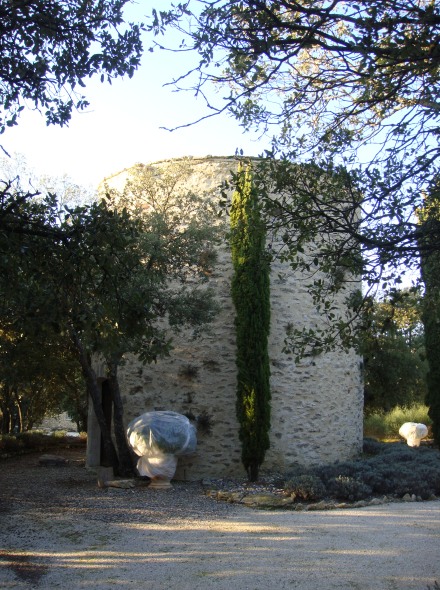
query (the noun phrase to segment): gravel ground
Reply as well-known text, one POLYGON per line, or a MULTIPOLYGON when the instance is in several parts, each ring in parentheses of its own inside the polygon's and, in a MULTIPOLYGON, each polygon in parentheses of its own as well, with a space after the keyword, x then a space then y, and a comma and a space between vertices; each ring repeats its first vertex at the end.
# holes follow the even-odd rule
POLYGON ((0 469, 0 589, 119 589, 264 590, 270 587, 307 590, 330 589, 347 590, 425 590, 440 579, 440 502, 406 503, 356 509, 315 512, 257 511, 241 506, 218 502, 204 495, 200 483, 176 483, 171 490, 151 490, 144 486, 132 489, 98 488, 95 476, 84 468, 83 451, 71 449, 62 452, 70 464, 62 467, 40 467, 37 454, 1 461, 0 469))

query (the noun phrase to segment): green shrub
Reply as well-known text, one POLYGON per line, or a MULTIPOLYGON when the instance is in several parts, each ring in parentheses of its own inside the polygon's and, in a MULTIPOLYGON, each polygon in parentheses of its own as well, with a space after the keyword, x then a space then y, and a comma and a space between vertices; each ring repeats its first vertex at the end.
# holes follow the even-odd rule
POLYGON ((319 477, 315 475, 310 475, 304 474, 291 477, 285 484, 285 490, 289 492, 295 498, 303 500, 318 500, 324 497, 326 493, 326 490, 324 485, 319 477))
POLYGON ((422 404, 415 404, 409 408, 397 406, 385 415, 386 423, 388 427, 388 431, 392 433, 396 436, 398 436, 398 432, 401 426, 406 422, 412 422, 421 423, 429 426, 433 423, 428 414, 428 407, 422 404))
POLYGON ((50 437, 39 431, 28 431, 18 434, 16 438, 23 443, 23 448, 30 450, 35 450, 55 445, 55 441, 50 441, 50 437))
POLYGON ((11 435, 4 435, 0 436, 0 454, 7 455, 11 455, 25 451, 41 451, 58 447, 62 447, 66 445, 71 446, 72 444, 84 446, 88 438, 85 433, 74 439, 67 439, 65 431, 58 431, 51 435, 47 435, 40 431, 26 431, 15 436, 11 435))
POLYGON ((67 435, 67 431, 65 430, 55 430, 57 431, 53 431, 51 435, 52 436, 56 438, 65 438, 67 435))
POLYGON ((427 499, 432 495, 440 496, 440 450, 426 446, 412 448, 401 442, 385 443, 365 438, 364 445, 364 454, 361 459, 305 470, 300 473, 296 472, 287 482, 284 487, 285 491, 299 499, 311 501, 326 497, 340 500, 353 501, 384 495, 400 498, 407 494, 419 496, 423 499, 427 499))
POLYGON ((0 453, 5 454, 20 452, 24 447, 24 443, 16 438, 15 436, 9 435, 2 435, 0 438, 0 453))
POLYGON ((329 480, 327 486, 327 491, 334 497, 341 500, 354 501, 364 499, 372 494, 372 488, 359 479, 348 476, 340 475, 329 480))
POLYGON ((384 446, 386 443, 381 442, 373 438, 365 437, 363 443, 363 453, 367 455, 376 455, 380 453, 384 450, 384 446))
POLYGON ((364 417, 364 435, 370 437, 374 437, 380 439, 387 438, 388 434, 388 428, 385 421, 384 417, 384 413, 380 411, 376 411, 364 417))

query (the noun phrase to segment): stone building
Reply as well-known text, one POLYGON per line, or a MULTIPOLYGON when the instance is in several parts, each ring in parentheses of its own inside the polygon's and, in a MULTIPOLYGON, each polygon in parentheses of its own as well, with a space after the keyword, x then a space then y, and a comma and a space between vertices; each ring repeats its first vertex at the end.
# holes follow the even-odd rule
MULTIPOLYGON (((275 260, 271 268, 271 331, 269 345, 271 372, 271 445, 261 470, 289 472, 297 465, 318 465, 349 459, 361 451, 362 439, 363 395, 360 358, 354 353, 334 352, 304 359, 298 364, 282 351, 287 325, 308 326, 320 321, 304 282, 285 264, 275 260)), ((218 261, 209 280, 216 291, 221 310, 217 318, 202 338, 192 341, 184 335, 174 339, 174 349, 170 358, 161 360, 155 365, 142 365, 132 358, 120 369, 120 383, 124 398, 126 423, 148 410, 171 410, 198 418, 198 444, 196 456, 180 458, 175 478, 192 480, 208 477, 245 476, 240 457, 241 450, 235 413, 236 389, 234 310, 230 290, 232 266, 229 248, 226 243, 218 250, 218 261)), ((184 181, 194 190, 214 190, 238 167, 235 158, 208 157, 190 159, 191 175, 184 181)), ((88 461, 90 466, 99 464, 99 427, 90 413, 88 461)), ((112 186, 122 189, 129 171, 124 171, 107 180, 112 186)), ((159 168, 169 165, 169 161, 152 164, 159 168)), ((105 406, 105 382, 103 382, 103 402, 105 406)))

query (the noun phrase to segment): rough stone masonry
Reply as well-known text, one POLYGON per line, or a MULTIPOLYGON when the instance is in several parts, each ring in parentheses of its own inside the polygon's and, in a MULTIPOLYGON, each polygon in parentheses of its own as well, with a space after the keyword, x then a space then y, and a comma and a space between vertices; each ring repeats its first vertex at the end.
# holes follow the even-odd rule
MULTIPOLYGON (((261 470, 287 472, 297 465, 318 465, 349 459, 361 452, 363 397, 360 359, 355 352, 336 352, 305 358, 298 364, 282 351, 287 324, 308 327, 320 321, 306 288, 306 281, 289 269, 287 265, 275 260, 271 268, 271 331, 269 345, 271 368, 271 446, 261 470)), ((143 365, 131 357, 120 370, 120 381, 124 404, 126 422, 147 411, 169 410, 197 417, 202 416, 211 423, 209 433, 199 427, 197 452, 194 456, 181 458, 176 472, 176 479, 194 480, 207 477, 239 477, 245 474, 240 458, 240 444, 235 413, 236 389, 234 310, 230 292, 232 265, 228 246, 226 242, 218 249, 218 260, 208 281, 216 291, 221 310, 217 318, 203 337, 193 341, 185 334, 174 338, 174 349, 170 358, 161 360, 155 365, 143 365)), ((233 157, 189 158, 190 174, 185 180, 185 186, 196 191, 213 191, 237 169, 238 161, 233 157)), ((107 180, 111 186, 121 189, 128 175, 128 169, 107 180)), ((100 430, 92 421, 89 437, 91 447, 100 430)), ((98 454, 88 451, 88 465, 99 464, 98 454)), ((172 160, 151 164, 159 170, 173 164, 172 160)))

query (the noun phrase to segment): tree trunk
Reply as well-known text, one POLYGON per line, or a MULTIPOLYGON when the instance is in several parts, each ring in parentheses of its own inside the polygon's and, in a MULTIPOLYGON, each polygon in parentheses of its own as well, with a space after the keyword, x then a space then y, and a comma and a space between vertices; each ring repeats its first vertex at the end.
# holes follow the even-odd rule
POLYGON ((13 410, 9 410, 8 415, 8 421, 9 419, 8 428, 8 433, 10 434, 14 434, 14 425, 13 410))
POLYGON ((2 423, 2 434, 12 434, 13 428, 13 402, 11 398, 11 388, 6 384, 3 388, 3 400, 1 404, 1 409, 3 418, 2 423))
POLYGON ((117 453, 111 437, 111 433, 107 427, 106 421, 102 406, 100 389, 98 385, 96 375, 92 368, 86 352, 80 339, 75 330, 71 327, 71 337, 77 351, 82 371, 86 384, 87 391, 91 398, 98 423, 100 427, 103 440, 103 444, 107 455, 114 470, 115 474, 119 474, 119 461, 117 453))
POLYGON ((1 434, 6 435, 6 434, 10 434, 10 414, 8 406, 5 402, 0 405, 1 414, 2 412, 1 430, 1 434))
POLYGON ((248 478, 250 482, 256 482, 258 481, 259 473, 259 464, 256 462, 252 462, 253 463, 250 463, 247 472, 248 470, 248 478))
POLYGON ((116 443, 118 451, 119 459, 120 474, 124 476, 133 476, 134 472, 133 459, 127 441, 123 419, 124 408, 123 407, 117 373, 120 359, 113 359, 108 363, 109 373, 109 385, 112 396, 114 407, 114 431, 116 443))
POLYGON ((16 425, 19 433, 23 433, 23 421, 22 410, 20 402, 17 400, 15 406, 16 404, 17 412, 17 421, 16 425))
POLYGON ((17 421, 16 425, 20 434, 24 431, 23 417, 22 406, 16 389, 15 388, 13 392, 14 394, 14 400, 15 406, 17 410, 17 421))

